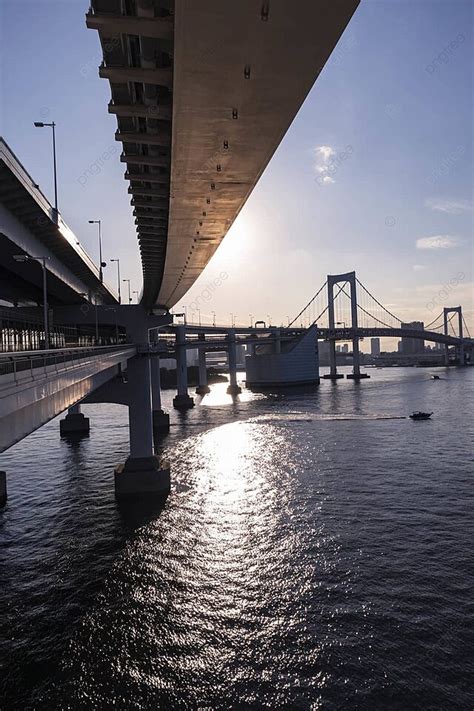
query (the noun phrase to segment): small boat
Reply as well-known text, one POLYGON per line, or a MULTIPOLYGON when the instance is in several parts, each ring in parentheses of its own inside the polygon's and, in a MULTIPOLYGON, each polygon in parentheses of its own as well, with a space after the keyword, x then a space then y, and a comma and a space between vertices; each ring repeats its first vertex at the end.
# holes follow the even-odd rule
POLYGON ((432 374, 431 377, 432 380, 440 380, 440 376, 436 375, 437 374, 432 374))
POLYGON ((433 413, 429 413, 418 411, 416 411, 409 415, 410 419, 415 420, 425 420, 430 419, 433 413))

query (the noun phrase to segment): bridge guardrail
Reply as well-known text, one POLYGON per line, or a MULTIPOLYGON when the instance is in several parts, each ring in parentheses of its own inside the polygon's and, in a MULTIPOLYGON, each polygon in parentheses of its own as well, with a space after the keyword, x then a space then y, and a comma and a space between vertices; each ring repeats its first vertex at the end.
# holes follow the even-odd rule
POLYGON ((6 353, 0 353, 0 376, 10 374, 14 374, 15 378, 17 373, 28 370, 32 371, 38 368, 45 368, 52 365, 56 366, 81 359, 87 356, 100 355, 127 348, 127 344, 123 344, 119 346, 87 347, 55 350, 6 353))

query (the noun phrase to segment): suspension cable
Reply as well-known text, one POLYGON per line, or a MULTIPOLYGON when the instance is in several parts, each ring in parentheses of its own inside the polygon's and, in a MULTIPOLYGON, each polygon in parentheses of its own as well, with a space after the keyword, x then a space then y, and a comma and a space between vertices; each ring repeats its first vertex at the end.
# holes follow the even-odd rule
POLYGON ((471 338, 470 332, 466 322, 463 313, 462 316, 462 321, 464 325, 464 326, 469 338, 471 338))
POLYGON ((425 330, 427 330, 443 316, 443 312, 439 312, 441 313, 431 322, 427 325, 425 326, 425 330))
POLYGON ((364 290, 377 304, 380 307, 386 312, 393 318, 400 323, 402 323, 402 320, 398 317, 396 316, 392 313, 372 295, 360 281, 356 276, 356 278, 357 283, 364 289, 364 290))
POLYGON ((306 305, 290 323, 289 326, 290 327, 293 325, 302 314, 315 300, 326 286, 327 284, 327 279, 324 284, 322 286, 318 291, 306 305))

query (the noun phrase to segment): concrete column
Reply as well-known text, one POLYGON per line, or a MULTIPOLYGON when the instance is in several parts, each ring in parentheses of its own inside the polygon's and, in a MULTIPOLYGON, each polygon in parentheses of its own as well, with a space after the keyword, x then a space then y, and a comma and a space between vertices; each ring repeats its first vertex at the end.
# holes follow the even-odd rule
POLYGON ((6 504, 7 498, 6 474, 4 471, 0 471, 0 507, 2 507, 6 504))
MULTIPOLYGON (((458 334, 460 339, 463 339, 463 329, 462 312, 462 308, 460 305, 458 312, 458 334)), ((465 365, 464 348, 462 341, 461 342, 458 351, 459 356, 458 361, 459 359, 459 365, 463 366, 465 365)))
POLYGON ((333 378, 337 378, 336 354, 336 343, 334 339, 329 341, 329 346, 330 368, 330 376, 333 378))
MULTIPOLYGON (((444 333, 444 335, 448 335, 448 315, 449 311, 446 307, 443 310, 444 333)), ((449 346, 446 342, 445 346, 444 355, 444 360, 445 366, 449 366, 449 346)))
MULTIPOLYGON (((207 373, 206 358, 206 352, 204 347, 198 348, 199 368, 199 383, 196 389, 196 393, 200 395, 204 395, 210 392, 210 388, 208 385, 207 373)), ((200 340, 204 341, 205 339, 204 333, 200 335, 200 340)))
POLYGON ((352 327, 354 331, 354 337, 352 342, 353 346, 353 373, 354 377, 360 377, 360 364, 359 343, 359 339, 357 335, 358 323, 357 300, 356 284, 355 273, 354 273, 350 281, 351 305, 351 315, 352 327))
POLYGON ((178 409, 187 409, 193 407, 194 403, 193 399, 189 396, 188 391, 187 362, 185 342, 186 338, 185 326, 181 325, 176 328, 176 343, 175 347, 176 351, 177 369, 176 368, 177 378, 177 394, 173 401, 174 407, 178 409))
POLYGON ((118 465, 115 471, 115 487, 117 496, 134 496, 165 495, 169 492, 170 484, 169 464, 164 461, 161 467, 158 458, 154 455, 153 442, 152 398, 151 383, 151 369, 150 358, 148 354, 134 356, 128 363, 129 405, 130 455, 124 465, 118 465))
POLYGON ((88 435, 90 431, 90 420, 82 414, 80 404, 75 404, 68 409, 68 413, 64 419, 60 420, 60 436, 66 436, 70 435, 75 436, 81 436, 88 435))
POLYGON ((275 329, 274 335, 275 335, 274 349, 274 353, 276 354, 280 354, 281 352, 281 333, 280 329, 275 329))
POLYGON ((170 424, 170 419, 168 414, 163 411, 161 404, 161 393, 160 370, 160 359, 158 355, 153 355, 151 358, 151 377, 152 399, 152 414, 153 430, 154 434, 161 434, 169 432, 170 424))
MULTIPOLYGON (((328 276, 328 310, 329 328, 335 331, 334 295, 334 286, 337 282, 330 276, 328 276)), ((323 376, 323 379, 327 379, 334 380, 343 378, 343 375, 337 373, 336 358, 336 347, 335 340, 331 339, 329 343, 330 373, 323 376)))
POLYGON ((229 375, 230 383, 227 389, 227 394, 236 395, 242 392, 241 388, 237 385, 237 355, 236 350, 235 329, 230 329, 227 337, 228 345, 228 357, 229 375))

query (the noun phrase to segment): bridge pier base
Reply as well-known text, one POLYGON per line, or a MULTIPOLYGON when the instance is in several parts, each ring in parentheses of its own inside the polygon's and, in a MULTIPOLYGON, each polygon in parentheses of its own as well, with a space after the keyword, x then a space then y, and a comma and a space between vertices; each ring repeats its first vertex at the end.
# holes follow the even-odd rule
POLYGON ((60 420, 60 436, 75 435, 87 435, 90 431, 90 420, 81 412, 80 405, 78 404, 68 408, 68 413, 64 419, 60 420))
POLYGON ((158 457, 154 456, 138 458, 129 457, 125 463, 117 466, 114 473, 115 479, 115 492, 117 497, 136 497, 152 495, 159 496, 166 496, 170 490, 170 468, 169 463, 165 461, 160 464, 158 457))
POLYGON ((243 391, 237 382, 237 356, 235 335, 235 331, 233 329, 229 331, 227 338, 228 342, 228 357, 229 375, 230 383, 227 389, 227 393, 234 396, 239 394, 243 391))
MULTIPOLYGON (((210 388, 208 385, 207 375, 206 358, 206 352, 204 348, 200 348, 198 352, 199 362, 199 383, 196 389, 196 394, 203 395, 210 393, 210 388)), ((201 336, 201 339, 204 340, 204 336, 201 336)))
POLYGON ((2 471, 0 471, 0 507, 1 507, 5 506, 7 499, 7 491, 6 476, 6 472, 2 471))
POLYGON ((184 326, 178 326, 176 330, 176 356, 177 366, 176 370, 177 376, 177 394, 173 400, 173 406, 177 409, 188 409, 194 407, 194 400, 189 396, 188 391, 187 362, 185 342, 186 337, 184 326))
POLYGON ((115 469, 115 491, 117 497, 147 497, 151 495, 166 496, 170 489, 170 468, 167 462, 160 463, 153 450, 153 418, 152 413, 151 358, 147 352, 131 359, 128 364, 129 404, 130 455, 124 464, 118 465, 115 469))
POLYGON ((168 414, 164 412, 161 406, 161 392, 160 369, 160 357, 157 355, 151 357, 151 376, 152 398, 152 417, 153 435, 161 435, 169 432, 170 424, 170 419, 168 414))
POLYGON ((356 380, 366 379, 370 379, 370 376, 366 373, 359 372, 355 373, 347 374, 346 377, 347 379, 356 380))
POLYGON ((344 377, 344 375, 336 372, 337 373, 331 373, 323 375, 322 378, 326 380, 334 380, 343 379, 344 377))

